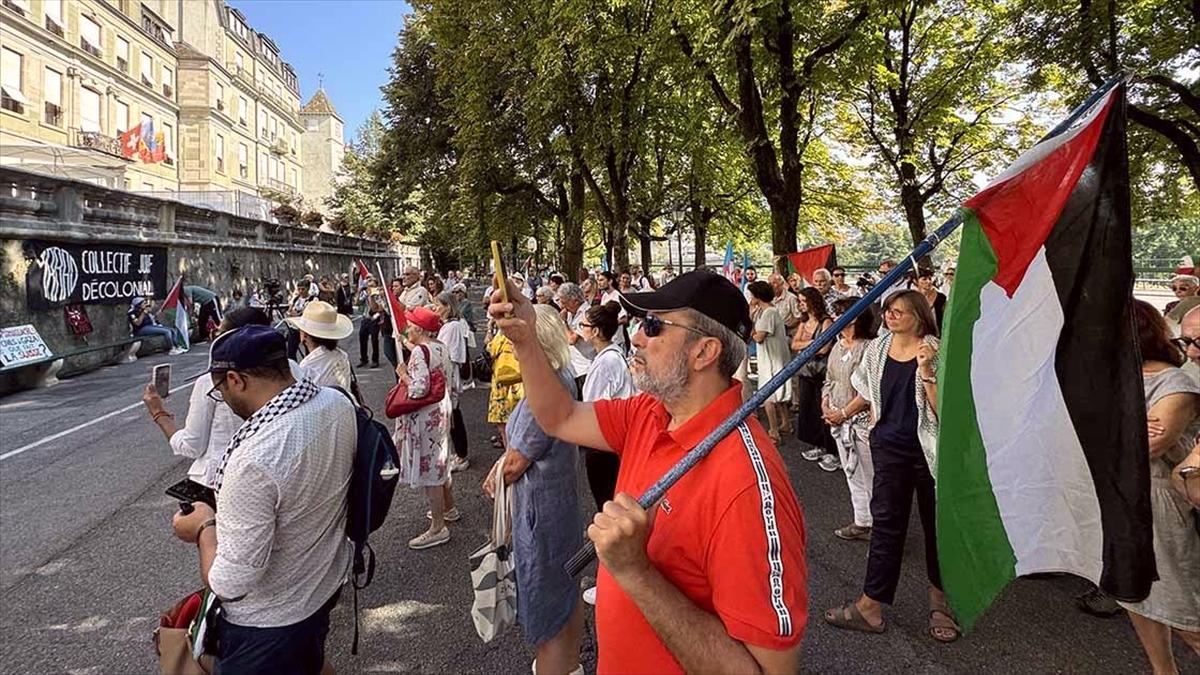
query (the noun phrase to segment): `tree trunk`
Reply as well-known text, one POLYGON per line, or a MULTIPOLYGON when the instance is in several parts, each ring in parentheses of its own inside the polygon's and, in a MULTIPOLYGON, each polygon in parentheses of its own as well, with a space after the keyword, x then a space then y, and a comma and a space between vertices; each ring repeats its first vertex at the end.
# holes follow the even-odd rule
MULTIPOLYGON (((694 245, 693 256, 694 254, 693 269, 706 265, 707 228, 713 216, 712 210, 702 206, 697 202, 692 202, 690 210, 690 218, 693 230, 694 245)), ((681 255, 679 273, 685 271, 681 255)))
MULTIPOLYGON (((914 247, 924 240, 927 235, 927 229, 923 207, 924 203, 920 190, 917 186, 905 183, 901 187, 901 201, 910 234, 914 247)), ((920 262, 921 267, 932 267, 932 260, 930 255, 926 255, 920 262)))
POLYGON ((652 245, 653 241, 650 236, 651 229, 651 222, 647 221, 642 221, 638 230, 638 238, 639 242, 641 266, 644 273, 649 274, 651 269, 652 257, 652 245))
POLYGON ((616 204, 614 221, 611 225, 611 244, 612 248, 611 267, 615 273, 627 272, 629 267, 628 207, 624 199, 619 197, 615 200, 616 204))
MULTIPOLYGON (((771 204, 772 236, 772 252, 774 256, 783 256, 787 253, 795 252, 797 248, 796 238, 800 200, 784 200, 771 204)), ((778 257, 773 265, 778 272, 786 275, 787 267, 787 257, 778 257)))
POLYGON ((581 173, 577 169, 569 176, 569 191, 564 189, 560 196, 560 202, 565 197, 567 209, 566 219, 562 224, 563 238, 559 241, 562 252, 562 266, 564 273, 570 275, 569 281, 577 281, 583 268, 583 227, 585 215, 585 182, 581 173))

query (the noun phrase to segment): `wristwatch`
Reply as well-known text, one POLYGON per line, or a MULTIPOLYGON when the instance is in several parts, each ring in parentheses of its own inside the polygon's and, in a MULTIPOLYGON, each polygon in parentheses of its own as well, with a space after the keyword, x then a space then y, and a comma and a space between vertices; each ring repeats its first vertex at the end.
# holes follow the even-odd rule
POLYGON ((216 518, 210 518, 200 525, 197 531, 197 535, 196 542, 199 546, 200 539, 203 532, 207 527, 214 526, 216 525, 216 518))

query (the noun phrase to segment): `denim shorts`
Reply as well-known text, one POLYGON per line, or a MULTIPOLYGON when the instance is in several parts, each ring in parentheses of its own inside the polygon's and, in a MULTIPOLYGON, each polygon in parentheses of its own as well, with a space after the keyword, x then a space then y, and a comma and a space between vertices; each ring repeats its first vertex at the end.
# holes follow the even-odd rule
POLYGON ((218 654, 214 675, 244 675, 274 673, 286 673, 319 675, 324 661, 326 639, 329 634, 330 614, 340 595, 340 590, 311 616, 297 623, 286 626, 265 628, 240 626, 229 622, 223 617, 219 618, 218 635, 218 654))

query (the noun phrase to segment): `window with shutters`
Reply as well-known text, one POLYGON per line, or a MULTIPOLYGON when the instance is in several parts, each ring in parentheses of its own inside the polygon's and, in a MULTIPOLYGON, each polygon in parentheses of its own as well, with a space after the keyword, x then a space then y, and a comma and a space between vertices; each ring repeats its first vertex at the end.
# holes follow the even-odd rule
POLYGON ((64 23, 62 17, 62 0, 43 0, 44 24, 47 30, 61 37, 64 37, 64 23))
POLYGON ((173 86, 174 82, 173 77, 173 71, 168 67, 164 65, 161 70, 162 82, 162 91, 163 95, 169 98, 173 98, 173 86))
POLYGON ((238 106, 238 122, 244 127, 248 127, 248 100, 244 97, 239 97, 238 106))
POLYGON ((102 98, 100 93, 86 87, 80 87, 80 129, 85 132, 101 133, 101 102, 102 98))
POLYGON ((24 113, 24 108, 27 102, 23 94, 23 55, 8 48, 1 48, 0 56, 0 105, 3 109, 18 113, 24 113))
POLYGON ((142 51, 140 65, 141 81, 144 86, 154 88, 153 71, 153 59, 151 55, 142 51))
POLYGON ((118 69, 123 72, 129 74, 130 44, 126 39, 119 36, 116 39, 116 64, 118 69))
POLYGON ((224 138, 221 134, 216 135, 215 148, 216 172, 224 174, 225 170, 224 161, 224 154, 225 150, 224 143, 224 138))
POLYGON ((102 46, 100 25, 92 19, 81 14, 79 18, 80 42, 80 47, 85 51, 97 57, 102 57, 102 46))
POLYGON ((130 108, 128 104, 118 101, 115 107, 115 130, 118 136, 129 130, 130 108))
POLYGON ((225 106, 224 104, 225 92, 223 85, 217 83, 215 84, 216 90, 216 102, 215 104, 218 111, 223 111, 225 106))
POLYGON ((248 179, 248 148, 245 143, 240 143, 238 149, 239 176, 243 179, 248 179))
POLYGON ((62 127, 62 74, 54 69, 46 67, 44 71, 43 91, 44 95, 44 109, 43 120, 46 124, 58 127, 62 127))

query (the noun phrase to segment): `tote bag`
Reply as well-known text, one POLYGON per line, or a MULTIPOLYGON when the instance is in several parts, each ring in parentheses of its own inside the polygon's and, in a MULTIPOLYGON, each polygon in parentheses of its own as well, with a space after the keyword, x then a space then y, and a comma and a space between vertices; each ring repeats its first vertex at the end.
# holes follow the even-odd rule
POLYGON ((503 479, 503 457, 494 465, 495 479, 493 526, 490 540, 470 556, 471 578, 474 591, 474 600, 471 613, 477 633, 484 642, 490 642, 516 622, 517 594, 516 577, 511 548, 511 495, 503 479))

